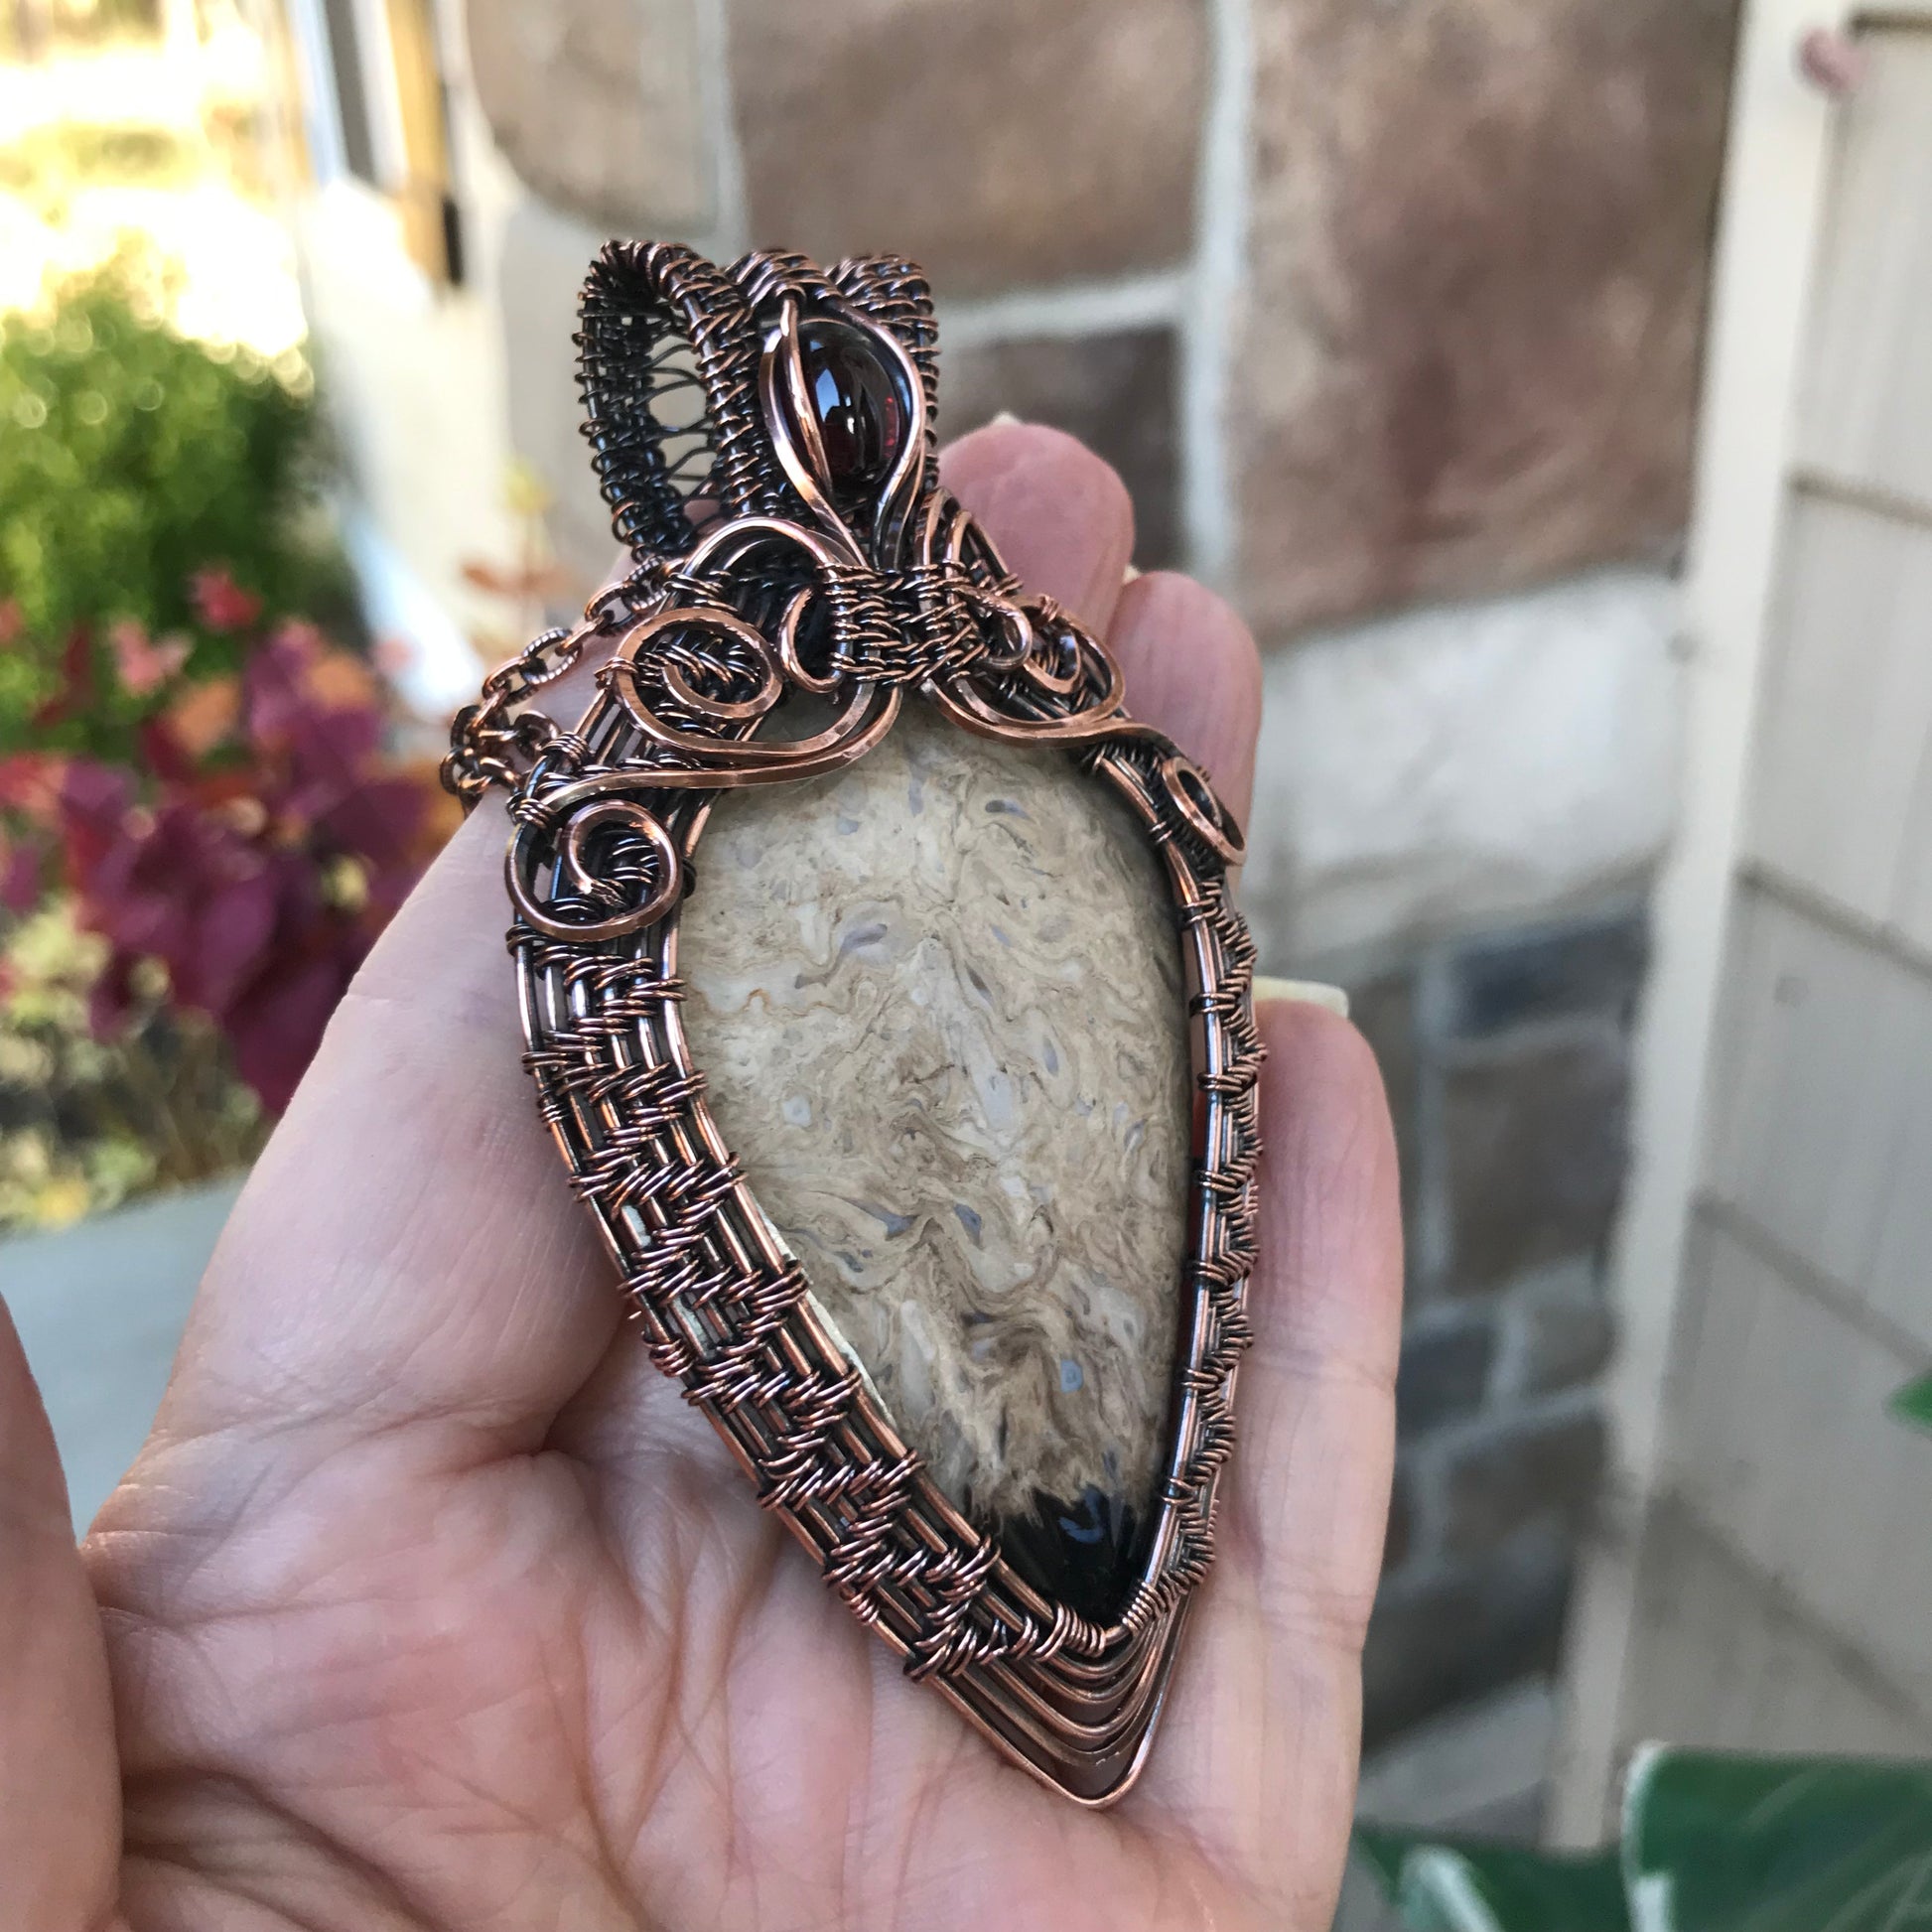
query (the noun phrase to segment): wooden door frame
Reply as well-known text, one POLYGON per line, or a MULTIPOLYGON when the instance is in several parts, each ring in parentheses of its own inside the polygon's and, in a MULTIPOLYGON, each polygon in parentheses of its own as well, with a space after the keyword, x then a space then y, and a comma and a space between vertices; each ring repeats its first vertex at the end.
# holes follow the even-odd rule
POLYGON ((1816 29, 1932 27, 1932 0, 1899 0, 1875 9, 1812 0, 1745 0, 1735 67, 1708 332, 1681 636, 1685 719, 1678 828, 1653 899, 1653 956, 1635 1054, 1631 1170, 1610 1266, 1621 1347, 1605 1391, 1616 1448, 1600 1526, 1581 1561, 1560 1687, 1562 1712, 1548 1835, 1558 1844, 1596 1845, 1614 1816, 1626 1662, 1635 1620, 1637 1568, 1648 1504, 1659 1476, 1664 1396, 1694 1194, 1702 1174, 1708 1074, 1743 814, 1755 702, 1796 448, 1798 379, 1840 117, 1832 97, 1802 75, 1797 58, 1803 36, 1816 29))

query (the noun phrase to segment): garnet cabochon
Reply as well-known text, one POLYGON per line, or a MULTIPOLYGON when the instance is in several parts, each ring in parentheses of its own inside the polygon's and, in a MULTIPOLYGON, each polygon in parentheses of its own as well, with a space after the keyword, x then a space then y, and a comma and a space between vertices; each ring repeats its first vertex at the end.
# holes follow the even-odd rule
POLYGON ((878 487, 889 477, 904 445, 908 413, 897 379, 876 347, 858 328, 829 318, 812 318, 799 325, 798 344, 801 369, 834 490, 842 495, 878 487))

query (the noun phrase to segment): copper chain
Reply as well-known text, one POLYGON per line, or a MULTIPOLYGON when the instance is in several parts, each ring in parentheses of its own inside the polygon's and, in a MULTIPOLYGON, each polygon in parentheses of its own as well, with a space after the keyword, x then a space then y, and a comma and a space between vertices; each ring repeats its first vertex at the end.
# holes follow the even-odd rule
POLYGON ((642 570, 594 596, 578 625, 548 627, 485 677, 477 700, 459 709, 452 722, 449 753, 440 765, 441 783, 471 811, 492 784, 514 792, 530 764, 563 734, 549 714, 527 705, 534 694, 562 678, 575 666, 594 639, 615 637, 633 621, 643 597, 642 570))

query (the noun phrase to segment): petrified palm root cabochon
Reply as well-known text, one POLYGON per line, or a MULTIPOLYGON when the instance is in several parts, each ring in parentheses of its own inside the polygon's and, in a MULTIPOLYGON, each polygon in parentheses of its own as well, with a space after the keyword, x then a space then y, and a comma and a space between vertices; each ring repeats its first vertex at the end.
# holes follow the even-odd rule
POLYGON ((1208 781, 1161 733, 1128 717, 1119 666, 1077 621, 1014 582, 969 514, 939 486, 931 412, 938 371, 929 290, 911 264, 754 254, 725 272, 672 245, 611 243, 585 284, 581 368, 596 466, 636 568, 569 632, 545 633, 457 718, 446 778, 466 796, 511 787, 510 941, 538 1105, 620 1268, 651 1360, 683 1386, 854 1614, 1015 1761, 1084 1803, 1117 1799, 1143 1763, 1194 1588, 1207 1569, 1252 1259, 1258 1042, 1249 995, 1254 949, 1227 893, 1242 837, 1208 781), (542 716, 542 690, 575 658, 598 665, 598 696, 576 725, 542 716))
POLYGON ((1166 1457, 1185 1226, 1191 1068, 1173 903, 1147 839, 1120 804, 1052 749, 1005 746, 960 732, 915 704, 875 752, 838 776, 721 799, 707 827, 701 878, 681 915, 685 1026, 720 1127, 822 1306, 898 1427, 952 1502, 996 1530, 1009 1557, 1042 1587, 1098 1623, 1117 1615, 1136 1574, 1166 1457))

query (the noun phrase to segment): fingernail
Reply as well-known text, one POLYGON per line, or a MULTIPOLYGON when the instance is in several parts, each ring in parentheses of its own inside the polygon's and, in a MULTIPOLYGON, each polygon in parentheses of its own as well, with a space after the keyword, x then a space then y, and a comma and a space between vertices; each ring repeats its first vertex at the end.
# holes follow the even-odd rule
POLYGON ((1302 1003, 1317 1007, 1344 1019, 1349 1018, 1350 1006, 1348 993, 1339 986, 1324 982, 1256 976, 1253 981, 1253 999, 1258 1006, 1271 1001, 1302 1003))
POLYGON ((1124 585, 1131 584, 1139 579, 1143 574, 1140 568, 1130 561, 1124 568, 1122 579, 1124 585))
POLYGON ((1023 420, 1010 409, 1002 409, 989 419, 988 427, 1021 426, 1023 420))

